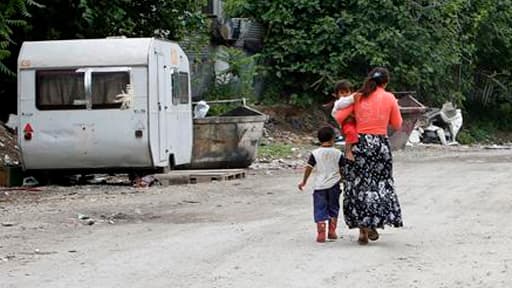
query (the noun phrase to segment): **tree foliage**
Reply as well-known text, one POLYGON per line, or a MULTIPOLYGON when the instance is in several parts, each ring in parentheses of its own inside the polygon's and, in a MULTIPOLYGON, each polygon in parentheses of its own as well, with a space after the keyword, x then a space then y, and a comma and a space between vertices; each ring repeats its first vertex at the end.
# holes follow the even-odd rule
MULTIPOLYGON (((205 0, 143 0, 139 1, 121 0, 45 0, 45 7, 31 0, 8 0, 0 4, 0 61, 9 57, 23 40, 41 40, 83 38, 102 38, 108 36, 149 37, 155 36, 175 40, 180 40, 189 33, 200 30, 204 31, 206 26, 205 18, 201 12, 201 8, 205 6, 205 0), (25 30, 18 29, 17 34, 13 36, 14 28, 21 28, 26 26, 25 30)), ((0 62, 0 73, 10 71, 4 64, 0 62)))
POLYGON ((509 95, 510 65, 512 49, 512 5, 510 0, 443 0, 430 1, 424 0, 409 1, 397 0, 367 1, 359 0, 301 0, 289 1, 267 0, 258 1, 240 0, 227 0, 226 9, 233 15, 255 19, 266 27, 262 57, 267 67, 267 80, 281 87, 276 90, 293 102, 301 104, 309 104, 328 95, 333 83, 339 78, 348 78, 359 84, 370 69, 376 66, 385 66, 392 72, 391 90, 415 90, 427 104, 439 104, 448 99, 462 105, 472 95, 478 95, 479 82, 482 77, 503 95, 509 95))
POLYGON ((23 27, 27 25, 27 23, 25 19, 31 16, 28 10, 28 6, 34 6, 43 7, 35 1, 29 0, 7 0, 7 1, 0 3, 0 74, 14 75, 14 73, 1 61, 7 58, 12 54, 8 47, 15 42, 12 40, 13 28, 16 27, 23 27))
POLYGON ((392 0, 378 1, 300 0, 287 2, 271 0, 263 1, 249 1, 233 0, 228 2, 228 10, 243 16, 253 18, 265 26, 267 30, 263 55, 269 66, 268 74, 283 85, 282 89, 294 99, 308 103, 313 99, 326 94, 337 79, 349 78, 359 83, 369 69, 375 66, 385 66, 391 69, 394 78, 392 83, 393 89, 410 90, 418 90, 423 94, 428 94, 435 90, 444 91, 443 94, 451 94, 458 89, 452 71, 454 66, 460 64, 467 49, 460 45, 457 25, 452 25, 457 19, 465 1, 451 1, 438 7, 430 7, 419 2, 392 0))
POLYGON ((84 29, 83 33, 87 37, 93 37, 109 35, 123 35, 129 37, 141 37, 156 36, 175 40, 182 39, 189 31, 195 31, 205 26, 204 17, 201 11, 205 4, 205 0, 143 0, 139 1, 123 0, 80 0, 79 8, 83 9, 84 29))

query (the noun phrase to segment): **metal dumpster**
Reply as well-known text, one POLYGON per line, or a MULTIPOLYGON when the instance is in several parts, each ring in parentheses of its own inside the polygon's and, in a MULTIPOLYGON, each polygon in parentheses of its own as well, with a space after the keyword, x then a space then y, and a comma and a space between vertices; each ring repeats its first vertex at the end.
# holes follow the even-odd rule
POLYGON ((246 168, 255 160, 257 151, 262 135, 264 124, 268 117, 260 112, 244 105, 236 108, 220 116, 207 117, 200 119, 194 119, 193 128, 193 148, 191 164, 185 166, 184 168, 191 169, 214 169, 237 168, 246 168))
POLYGON ((388 131, 391 146, 393 150, 398 150, 404 148, 408 140, 411 133, 415 127, 416 123, 420 118, 427 108, 415 98, 409 94, 404 95, 400 97, 400 94, 398 94, 398 103, 400 106, 400 111, 402 115, 403 121, 402 128, 398 131, 388 131))

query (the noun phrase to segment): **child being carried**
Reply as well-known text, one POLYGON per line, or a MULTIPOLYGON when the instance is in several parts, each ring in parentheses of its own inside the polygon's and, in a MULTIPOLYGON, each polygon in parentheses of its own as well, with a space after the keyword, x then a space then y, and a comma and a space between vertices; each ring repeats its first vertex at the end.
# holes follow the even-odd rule
MULTIPOLYGON (((351 105, 353 105, 357 94, 352 92, 352 87, 351 83, 347 80, 341 80, 336 83, 333 96, 337 99, 335 102, 331 113, 332 117, 335 117, 337 111, 341 110, 351 105)), ((352 148, 354 144, 358 143, 359 138, 356 127, 355 116, 351 114, 342 124, 341 130, 345 138, 345 156, 348 160, 355 161, 354 156, 352 152, 352 148)))

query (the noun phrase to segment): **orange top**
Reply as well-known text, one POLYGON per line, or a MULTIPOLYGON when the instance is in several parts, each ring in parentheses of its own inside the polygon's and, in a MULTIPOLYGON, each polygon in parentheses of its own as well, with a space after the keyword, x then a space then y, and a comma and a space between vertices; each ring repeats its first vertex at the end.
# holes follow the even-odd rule
POLYGON ((377 89, 367 97, 361 97, 352 105, 336 113, 335 118, 340 125, 353 111, 355 115, 357 131, 360 134, 387 135, 387 128, 389 124, 395 130, 401 129, 402 119, 397 101, 393 94, 386 91, 381 87, 377 87, 377 89))

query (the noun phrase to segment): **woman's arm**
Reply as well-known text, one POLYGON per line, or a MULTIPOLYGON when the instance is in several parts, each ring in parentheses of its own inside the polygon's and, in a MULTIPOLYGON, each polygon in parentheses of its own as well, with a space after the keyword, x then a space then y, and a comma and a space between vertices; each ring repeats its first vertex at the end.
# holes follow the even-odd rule
POLYGON ((402 124, 402 118, 398 104, 397 100, 393 97, 394 98, 392 102, 392 108, 390 114, 389 123, 394 130, 398 130, 401 128, 402 124))
POLYGON ((340 126, 341 126, 343 122, 347 117, 353 113, 354 109, 354 105, 350 105, 352 106, 348 106, 348 107, 341 110, 337 111, 335 117, 334 117, 340 126))

